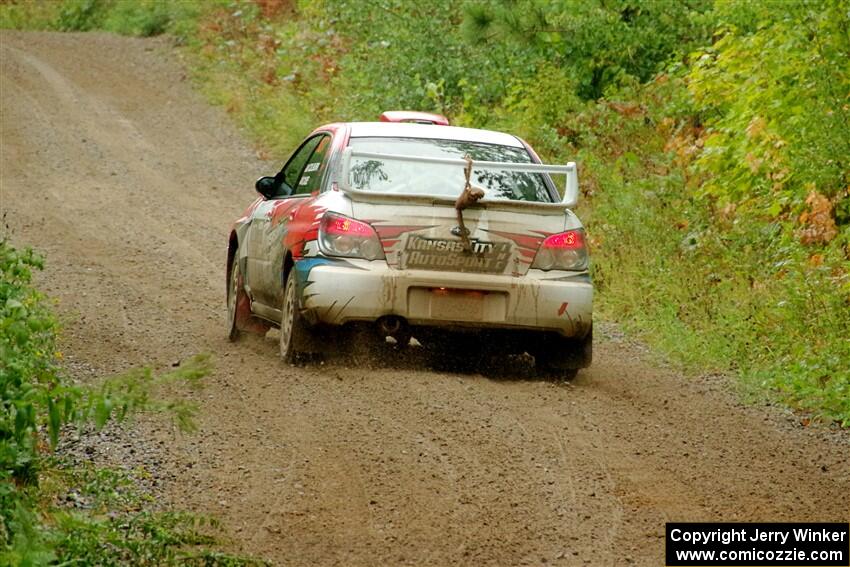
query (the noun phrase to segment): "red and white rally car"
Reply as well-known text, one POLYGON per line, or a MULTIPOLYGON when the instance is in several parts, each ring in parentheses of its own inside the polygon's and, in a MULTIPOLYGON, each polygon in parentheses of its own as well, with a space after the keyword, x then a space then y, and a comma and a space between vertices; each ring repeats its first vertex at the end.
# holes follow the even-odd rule
POLYGON ((583 226, 572 210, 578 197, 576 165, 546 166, 523 140, 505 133, 449 126, 445 117, 425 113, 387 112, 379 122, 336 123, 320 127, 310 134, 275 176, 256 181, 257 198, 231 228, 227 260, 227 298, 229 334, 233 340, 243 331, 261 331, 280 326, 280 356, 290 363, 301 354, 342 346, 345 336, 334 331, 369 325, 381 339, 391 335, 399 345, 407 345, 413 334, 424 346, 463 333, 498 353, 531 353, 540 369, 569 378, 592 361, 592 285, 588 270, 588 254, 583 226), (566 175, 565 198, 561 198, 550 175, 566 175))

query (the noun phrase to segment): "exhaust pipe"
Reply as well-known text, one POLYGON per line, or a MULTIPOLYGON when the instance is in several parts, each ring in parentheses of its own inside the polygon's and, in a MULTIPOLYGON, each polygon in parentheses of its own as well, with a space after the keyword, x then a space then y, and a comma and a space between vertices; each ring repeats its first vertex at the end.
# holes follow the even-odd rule
POLYGON ((396 316, 383 316, 377 322, 379 331, 385 336, 389 335, 394 337, 402 332, 406 328, 407 324, 403 318, 396 316))
POLYGON ((405 348, 409 346, 412 337, 410 328, 408 322, 404 318, 396 316, 387 316, 380 318, 377 322, 377 327, 380 337, 385 340, 389 335, 398 347, 405 348))

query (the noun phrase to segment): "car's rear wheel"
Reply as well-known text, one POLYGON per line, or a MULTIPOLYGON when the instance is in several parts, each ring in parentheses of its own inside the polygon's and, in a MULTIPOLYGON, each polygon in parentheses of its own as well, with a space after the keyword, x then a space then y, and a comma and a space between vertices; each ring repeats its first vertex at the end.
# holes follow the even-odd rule
POLYGON ((304 355, 311 351, 314 343, 311 330, 301 315, 297 299, 297 289, 295 271, 291 270, 286 280, 284 295, 281 311, 280 338, 280 358, 287 363, 295 363, 304 355))
POLYGON ((537 372, 542 377, 559 380, 569 380, 574 379, 580 369, 590 366, 592 359, 592 329, 583 339, 565 339, 559 338, 553 341, 541 341, 539 347, 534 353, 537 372))
POLYGON ((228 337, 230 341, 235 341, 239 338, 241 331, 238 324, 240 303, 245 303, 249 301, 243 285, 242 277, 238 261, 238 253, 235 253, 230 267, 230 276, 228 284, 227 297, 227 321, 228 337))

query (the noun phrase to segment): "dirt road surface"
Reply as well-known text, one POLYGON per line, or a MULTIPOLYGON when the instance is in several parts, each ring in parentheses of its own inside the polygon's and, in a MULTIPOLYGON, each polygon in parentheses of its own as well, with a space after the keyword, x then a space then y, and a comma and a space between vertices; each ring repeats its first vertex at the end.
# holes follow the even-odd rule
MULTIPOLYGON (((847 434, 799 425, 799 420, 775 408, 742 406, 724 378, 688 378, 648 363, 642 351, 611 335, 599 338, 595 365, 569 385, 518 377, 493 379, 474 373, 436 372, 418 364, 389 363, 373 368, 335 363, 302 368, 281 365, 272 338, 230 343, 224 337, 224 267, 228 226, 253 198, 252 181, 276 165, 262 162, 222 111, 208 107, 194 91, 167 41, 120 38, 102 34, 1 33, 0 201, 5 233, 18 245, 29 244, 47 253, 48 267, 38 282, 55 299, 65 327, 61 345, 73 373, 102 375, 145 364, 163 369, 198 352, 213 352, 217 366, 204 391, 194 395, 201 408, 199 433, 181 436, 163 419, 143 419, 134 426, 137 449, 156 453, 152 468, 171 504, 220 517, 236 549, 254 553, 280 565, 583 565, 662 565, 665 521, 846 521, 850 516, 850 446, 847 434)), ((119 451, 106 444, 97 452, 119 451)))

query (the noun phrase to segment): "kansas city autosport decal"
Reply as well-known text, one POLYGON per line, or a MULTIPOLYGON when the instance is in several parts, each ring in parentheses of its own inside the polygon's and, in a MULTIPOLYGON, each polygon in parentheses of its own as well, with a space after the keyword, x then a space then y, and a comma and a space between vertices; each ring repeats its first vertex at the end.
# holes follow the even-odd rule
POLYGON ((511 246, 509 242, 487 242, 476 238, 470 239, 473 254, 464 254, 464 244, 459 240, 453 239, 430 238, 419 235, 411 235, 407 240, 405 248, 405 268, 436 269, 450 269, 466 272, 488 272, 499 273, 504 272, 511 257, 511 246))

